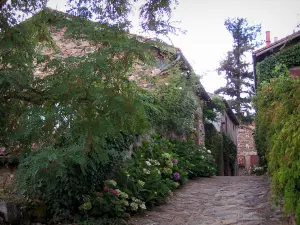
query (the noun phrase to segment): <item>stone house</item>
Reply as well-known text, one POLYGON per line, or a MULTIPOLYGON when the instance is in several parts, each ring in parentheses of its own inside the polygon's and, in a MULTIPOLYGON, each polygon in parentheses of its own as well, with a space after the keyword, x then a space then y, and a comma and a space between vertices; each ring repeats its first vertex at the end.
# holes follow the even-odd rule
MULTIPOLYGON (((257 82, 259 82, 257 76, 257 64, 263 61, 269 57, 283 51, 287 50, 295 45, 300 43, 300 31, 294 33, 283 38, 278 40, 278 38, 274 36, 274 42, 271 42, 271 35, 270 31, 266 31, 266 38, 265 43, 267 44, 263 47, 253 52, 252 56, 253 60, 253 68, 255 80, 255 86, 257 89, 257 82)), ((300 76, 300 63, 298 59, 297 61, 299 62, 296 62, 288 66, 289 72, 294 76, 300 76)))
POLYGON ((228 103, 224 98, 223 101, 225 106, 225 110, 218 115, 216 122, 213 122, 214 125, 218 131, 219 132, 225 132, 225 135, 226 133, 237 147, 237 130, 239 125, 239 121, 230 107, 228 103))
MULTIPOLYGON (((273 77, 272 72, 276 67, 278 65, 284 64, 288 69, 290 74, 295 77, 300 77, 300 31, 294 33, 287 36, 283 38, 279 39, 275 36, 273 43, 271 40, 271 35, 270 31, 266 31, 265 46, 256 50, 252 53, 253 63, 253 67, 255 86, 256 92, 259 88, 259 87, 263 81, 269 81, 273 77)), ((253 155, 253 159, 240 159, 241 163, 244 163, 246 167, 249 167, 250 160, 252 162, 254 167, 257 163, 255 157, 258 157, 253 155)), ((246 155, 243 152, 251 151, 252 141, 249 140, 249 149, 246 151, 242 150, 240 151, 242 155, 246 155)), ((247 132, 245 129, 242 133, 246 132, 249 137, 254 135, 252 131, 247 132)), ((256 128, 253 126, 248 126, 252 130, 256 128)))
MULTIPOLYGON (((139 87, 150 90, 152 88, 151 79, 146 79, 139 74, 147 74, 151 78, 158 76, 165 77, 165 73, 170 67, 177 66, 180 68, 182 75, 188 76, 195 73, 193 69, 179 48, 165 44, 155 45, 155 41, 141 37, 134 36, 141 42, 149 42, 153 43, 150 48, 155 57, 156 61, 155 65, 146 65, 136 61, 133 71, 128 74, 130 80, 134 80, 139 87)), ((93 52, 102 44, 100 42, 95 44, 83 39, 79 40, 70 39, 66 34, 67 28, 66 26, 59 28, 48 25, 48 28, 55 46, 55 49, 43 45, 37 46, 37 50, 43 55, 47 56, 51 59, 56 58, 60 60, 65 60, 71 57, 81 57, 93 52)), ((4 147, 1 151, 3 156, 5 159, 1 165, 0 163, 0 183, 6 184, 8 179, 12 180, 14 172, 16 168, 15 164, 11 164, 7 161, 8 157, 5 153, 4 147)), ((197 134, 195 138, 196 143, 200 144, 204 143, 204 137, 205 139, 203 116, 200 116, 197 120, 195 129, 197 134)), ((199 81, 198 88, 195 94, 198 96, 199 103, 201 110, 203 107, 204 101, 209 101, 210 98, 199 81)), ((33 74, 34 77, 41 78, 52 74, 53 70, 47 69, 45 64, 39 64, 33 74)), ((47 13, 51 13, 49 19, 56 17, 58 17, 69 22, 72 21, 73 16, 54 10, 46 8, 47 13)), ((34 142, 32 147, 34 149, 34 142)))
MULTIPOLYGON (((228 103, 224 98, 223 101, 225 108, 221 113, 219 113, 216 120, 213 124, 221 136, 223 131, 232 141, 235 145, 236 146, 238 145, 237 138, 237 134, 239 123, 239 122, 233 111, 230 107, 228 103)), ((234 176, 238 175, 238 165, 237 160, 236 158, 233 173, 228 167, 227 169, 228 165, 221 165, 226 168, 221 168, 221 175, 226 171, 227 171, 227 175, 231 175, 234 176)))
POLYGON ((255 129, 254 125, 240 125, 238 128, 238 135, 237 133, 238 143, 237 147, 238 155, 239 175, 248 175, 251 168, 256 167, 258 167, 258 159, 257 150, 256 152, 254 137, 255 133, 255 129))

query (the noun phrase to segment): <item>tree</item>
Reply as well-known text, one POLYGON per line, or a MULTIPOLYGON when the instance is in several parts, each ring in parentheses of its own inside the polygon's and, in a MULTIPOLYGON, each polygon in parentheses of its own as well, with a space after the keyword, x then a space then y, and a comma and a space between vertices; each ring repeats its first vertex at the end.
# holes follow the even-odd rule
MULTIPOLYGON (((129 81, 128 74, 137 60, 147 63, 151 62, 149 43, 139 42, 138 37, 127 35, 131 24, 127 17, 131 10, 130 0, 68 0, 68 7, 67 11, 70 15, 46 9, 47 0, 0 0, 0 147, 5 147, 10 153, 21 157, 16 178, 16 189, 30 197, 38 197, 47 201, 50 213, 57 215, 64 209, 76 211, 86 195, 102 184, 103 180, 124 155, 124 151, 129 149, 128 140, 134 135, 143 133, 149 128, 140 91, 134 83, 129 81), (60 29, 66 26, 68 38, 78 40, 84 39, 95 44, 100 42, 102 46, 84 56, 63 58, 45 56, 36 50, 39 42, 55 51, 57 49, 48 28, 53 26, 60 29), (51 75, 41 78, 32 76, 38 64, 51 71, 51 75), (23 20, 33 15, 30 19, 23 20)), ((141 25, 145 31, 161 34, 166 34, 176 30, 168 25, 173 0, 146 0, 140 10, 141 25)))
POLYGON ((222 94, 230 97, 232 99, 229 102, 232 108, 236 113, 237 116, 240 121, 245 122, 250 121, 252 116, 251 109, 251 98, 254 94, 253 83, 254 78, 253 73, 249 71, 249 64, 246 60, 246 54, 250 51, 257 47, 260 43, 256 41, 256 36, 260 33, 261 29, 261 25, 249 25, 247 19, 243 18, 230 18, 225 21, 225 28, 229 31, 233 38, 233 49, 227 53, 225 59, 220 62, 220 66, 217 70, 219 74, 224 74, 226 79, 226 86, 222 87, 215 91, 216 94, 222 94))
MULTIPOLYGON (((30 143, 37 141, 38 132, 45 134, 48 139, 54 135, 47 135, 52 133, 54 124, 60 124, 60 128, 56 128, 56 135, 66 122, 63 117, 71 118, 68 123, 75 122, 80 111, 88 117, 94 118, 105 111, 104 102, 113 104, 120 103, 120 99, 114 102, 112 97, 125 97, 127 102, 126 109, 130 109, 129 104, 133 103, 136 90, 128 84, 126 74, 133 64, 135 58, 144 61, 148 59, 146 45, 141 43, 135 38, 130 38, 127 33, 130 27, 128 16, 132 9, 131 1, 127 0, 68 0, 66 12, 75 16, 72 22, 74 26, 67 26, 71 34, 70 38, 79 39, 83 37, 92 42, 102 42, 104 48, 99 49, 87 58, 60 61, 56 59, 49 59, 36 51, 37 44, 43 42, 55 48, 48 29, 49 25, 59 25, 60 18, 65 17, 63 14, 52 17, 53 12, 46 10, 47 0, 18 0, 12 1, 0 0, 0 90, 1 96, 0 141, 7 149, 18 144, 22 139, 22 148, 26 150, 26 142, 30 150, 30 143), (42 64, 54 70, 54 76, 43 79, 37 79, 33 77, 34 69, 37 64, 42 64), (64 110, 73 111, 71 115, 61 116, 64 110), (93 104, 98 104, 98 108, 88 110, 82 106, 94 108, 93 104), (114 56, 126 53, 116 60, 114 56), (94 93, 87 93, 87 89, 91 91, 94 87, 94 93), (22 21, 35 14, 33 18, 22 21), (75 105, 76 101, 84 104, 75 105), (76 86, 77 90, 69 89, 76 86), (93 19, 94 23, 86 19, 93 19), (102 112, 95 112, 101 108, 102 112), (32 123, 34 117, 36 124, 32 123), (105 32, 99 31, 105 28, 105 32), (51 108, 57 110, 51 112, 51 108), (52 116, 47 117, 48 112, 52 116), (101 28, 96 31, 95 27, 101 28), (103 101, 98 100, 101 96, 103 101), (19 130, 21 134, 17 135, 19 130), (98 98, 95 93, 99 94, 98 98), (30 124, 34 126, 30 128, 30 124)), ((157 1, 149 0, 144 2, 140 10, 141 25, 144 31, 159 34, 166 34, 170 32, 176 32, 176 28, 171 26, 169 20, 171 12, 171 5, 178 2, 174 0, 165 0, 157 1)), ((129 119, 134 117, 119 116, 121 120, 125 118, 129 119)), ((118 119, 121 125, 126 123, 118 119)), ((112 112, 105 112, 113 117, 112 112)), ((91 122, 87 117, 86 121, 91 122)))

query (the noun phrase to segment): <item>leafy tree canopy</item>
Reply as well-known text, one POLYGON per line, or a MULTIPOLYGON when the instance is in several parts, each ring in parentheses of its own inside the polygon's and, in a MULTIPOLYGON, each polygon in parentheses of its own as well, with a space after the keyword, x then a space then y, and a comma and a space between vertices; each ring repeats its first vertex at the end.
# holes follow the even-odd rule
POLYGON ((232 109, 236 112, 238 119, 245 122, 251 117, 251 98, 254 93, 253 84, 254 76, 253 78, 253 73, 249 71, 249 64, 246 60, 246 53, 252 50, 260 44, 260 43, 256 41, 257 34, 259 34, 261 30, 261 25, 249 25, 247 19, 243 18, 230 18, 225 21, 225 26, 232 36, 233 40, 233 49, 227 53, 227 56, 220 62, 220 66, 217 70, 219 74, 224 74, 226 79, 226 83, 225 87, 222 87, 215 91, 215 93, 225 95, 230 97, 232 99, 230 101, 232 109))
MULTIPOLYGON (((70 15, 75 15, 70 24, 64 24, 67 28, 66 34, 73 39, 86 39, 93 43, 101 42, 102 46, 94 52, 82 57, 70 57, 66 59, 56 58, 50 58, 41 54, 36 47, 39 43, 44 43, 53 49, 57 50, 48 28, 49 25, 59 26, 67 20, 60 20, 64 15, 51 16, 52 12, 46 8, 47 0, 22 0, 0 0, 0 66, 1 118, 1 142, 7 149, 11 147, 15 150, 17 145, 23 149, 30 149, 33 142, 38 144, 39 148, 57 144, 65 136, 71 146, 78 142, 83 146, 93 147, 109 134, 115 134, 120 131, 138 133, 146 126, 143 116, 142 100, 138 99, 138 89, 128 81, 128 73, 137 59, 149 63, 148 46, 129 36, 127 32, 131 24, 127 17, 132 10, 131 1, 125 0, 67 0, 67 11, 70 15), (38 64, 43 64, 48 69, 52 70, 53 74, 42 79, 32 76, 38 64), (36 15, 25 22, 19 23, 32 15, 36 15), (94 19, 95 24, 86 19, 94 19)), ((178 2, 171 0, 156 1, 150 0, 144 2, 140 10, 140 19, 142 28, 147 31, 163 35, 176 30, 168 25, 171 12, 171 5, 178 2)))

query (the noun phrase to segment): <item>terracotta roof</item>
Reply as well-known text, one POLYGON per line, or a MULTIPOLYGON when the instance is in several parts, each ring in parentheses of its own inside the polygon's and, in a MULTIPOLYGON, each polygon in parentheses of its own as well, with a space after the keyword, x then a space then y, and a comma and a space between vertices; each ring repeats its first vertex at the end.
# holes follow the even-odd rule
POLYGON ((263 54, 263 53, 276 47, 282 45, 286 42, 294 39, 295 38, 300 36, 300 29, 298 32, 294 33, 272 43, 268 46, 266 46, 257 50, 252 53, 257 56, 263 54))

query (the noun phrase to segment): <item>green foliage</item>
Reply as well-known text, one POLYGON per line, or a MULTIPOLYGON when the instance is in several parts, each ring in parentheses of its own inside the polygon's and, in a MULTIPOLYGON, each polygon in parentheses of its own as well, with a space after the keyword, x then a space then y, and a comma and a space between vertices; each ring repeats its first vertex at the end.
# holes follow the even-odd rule
POLYGON ((219 114, 225 110, 226 108, 224 103, 223 98, 217 95, 215 95, 211 98, 211 102, 205 102, 203 109, 203 112, 205 121, 216 122, 217 122, 218 118, 218 114, 219 114))
POLYGON ((179 74, 179 70, 175 68, 172 75, 167 82, 162 84, 158 84, 155 88, 153 94, 156 102, 158 102, 160 108, 163 109, 160 117, 156 117, 156 121, 154 125, 156 129, 161 133, 165 134, 170 131, 181 134, 188 134, 194 129, 196 120, 201 114, 200 103, 195 93, 193 80, 188 80, 183 75, 179 74))
MULTIPOLYGON (((138 37, 127 34, 130 23, 127 18, 130 7, 129 1, 68 1, 67 11, 77 17, 46 9, 46 1, 34 1, 16 1, 11 5, 4 1, 0 1, 0 91, 1 95, 0 120, 0 142, 11 154, 19 157, 20 161, 14 184, 15 191, 28 197, 40 200, 46 204, 48 215, 54 223, 73 220, 74 215, 102 217, 122 216, 128 212, 134 212, 144 208, 144 203, 151 205, 160 200, 166 199, 175 187, 186 182, 189 176, 201 175, 206 176, 213 175, 214 165, 207 152, 192 146, 187 160, 184 154, 177 154, 173 145, 166 140, 155 139, 139 148, 127 163, 123 164, 131 145, 134 141, 133 136, 147 133, 153 126, 163 133, 171 130, 178 133, 188 134, 194 127, 196 118, 201 116, 197 97, 194 90, 195 82, 190 75, 189 81, 176 69, 168 71, 171 77, 168 85, 157 86, 153 93, 146 93, 129 81, 128 76, 137 61, 147 64, 153 64, 154 60, 150 50, 150 43, 140 41, 138 37), (62 58, 48 28, 60 31, 64 27, 66 37, 75 40, 86 40, 96 45, 101 44, 94 51, 82 56, 62 58), (45 66, 45 73, 51 70, 51 75, 41 78, 32 76, 37 66, 45 66), (123 166, 116 185, 103 184, 105 180, 118 174, 121 166, 123 166), (46 46, 56 54, 50 57, 41 54, 39 49, 46 46), (27 16, 40 10, 36 16, 21 24, 18 15, 27 16), (173 157, 178 157, 179 163, 174 165, 172 161, 173 157), (126 202, 121 193, 129 195, 130 199, 126 202), (97 22, 92 22, 86 19, 94 17, 97 22), (103 189, 104 185, 108 186, 108 191, 103 189), (147 168, 149 160, 151 167, 147 168)), ((171 0, 155 2, 147 0, 141 10, 142 26, 144 30, 163 34, 175 30, 166 19, 170 13, 171 0)), ((188 149, 182 147, 180 151, 188 149)))
POLYGON ((216 93, 225 95, 231 97, 231 108, 235 110, 239 120, 242 121, 251 115, 250 109, 252 108, 251 104, 251 98, 254 93, 252 89, 254 77, 252 72, 249 72, 249 63, 246 62, 245 58, 245 54, 253 49, 260 44, 255 40, 257 36, 261 30, 261 25, 249 25, 247 20, 244 18, 233 18, 225 20, 225 26, 232 36, 233 38, 233 50, 228 52, 226 58, 220 63, 220 67, 217 69, 219 74, 224 74, 227 80, 226 86, 219 89, 214 92, 216 93))
POLYGON ((257 80, 258 88, 261 88, 264 81, 268 82, 273 78, 279 77, 277 72, 273 72, 278 65, 284 65, 288 68, 291 68, 295 66, 299 66, 300 64, 300 43, 299 43, 287 48, 282 50, 277 53, 270 56, 265 59, 261 62, 258 63, 256 67, 257 71, 257 80))
MULTIPOLYGON (((98 22, 104 24, 112 24, 124 30, 130 28, 131 24, 129 16, 132 12, 136 3, 142 1, 134 0, 136 1, 120 0, 115 1, 109 0, 67 0, 66 2, 65 9, 67 13, 76 16, 87 19, 93 19, 98 22)), ((140 25, 145 32, 165 35, 170 32, 173 33, 181 30, 173 26, 171 19, 170 21, 173 6, 178 4, 178 0, 167 0, 157 1, 148 0, 142 2, 139 9, 140 19, 140 25)), ((25 18, 41 10, 45 9, 48 1, 44 0, 42 1, 38 0, 24 1, 18 0, 10 4, 10 1, 4 0, 0 2, 0 12, 1 28, 7 29, 7 27, 15 25, 25 18)))
POLYGON ((125 225, 129 224, 123 219, 117 218, 89 218, 87 219, 83 219, 78 221, 77 224, 80 225, 125 225))
POLYGON ((213 157, 215 160, 217 167, 217 174, 219 175, 223 174, 224 163, 223 158, 223 138, 216 129, 213 124, 209 123, 205 123, 205 144, 206 148, 211 150, 213 157))
POLYGON ((157 201, 166 200, 170 193, 173 190, 182 183, 186 182, 187 178, 187 173, 173 163, 172 159, 176 157, 172 151, 174 147, 168 140, 157 138, 148 141, 144 141, 142 146, 135 151, 133 155, 133 159, 128 161, 128 163, 124 166, 118 179, 118 183, 122 184, 126 193, 130 196, 140 199, 148 205, 152 205, 157 201), (180 178, 176 179, 172 176, 175 172, 180 174, 180 178))
POLYGON ((122 164, 123 159, 129 148, 129 146, 132 142, 132 137, 120 134, 114 138, 106 140, 105 144, 91 152, 84 152, 80 146, 70 149, 66 148, 49 148, 32 152, 23 160, 18 169, 16 175, 15 185, 20 193, 24 194, 33 198, 38 198, 42 200, 47 204, 49 215, 54 215, 53 219, 58 221, 62 219, 71 219, 71 214, 77 211, 79 206, 86 197, 95 191, 95 188, 101 186, 107 177, 122 164))
POLYGON ((104 185, 99 185, 93 188, 89 196, 86 196, 79 208, 82 215, 105 218, 126 216, 127 213, 134 213, 152 206, 168 199, 168 198, 176 188, 185 183, 189 177, 200 176, 210 176, 215 174, 215 165, 212 159, 210 152, 203 147, 195 145, 194 141, 182 142, 184 141, 175 141, 172 143, 166 139, 162 139, 159 135, 155 135, 150 140, 144 141, 142 145, 135 150, 131 158, 124 164, 119 173, 115 176, 115 180, 105 180, 104 185))
POLYGON ((190 178, 199 176, 204 177, 208 177, 216 174, 216 165, 212 156, 211 151, 200 145, 196 145, 194 140, 191 139, 186 142, 180 141, 172 141, 175 145, 174 152, 180 157, 179 166, 182 166, 183 170, 187 171, 190 178))
POLYGON ((272 176, 272 188, 277 197, 283 199, 285 210, 296 214, 296 223, 300 225, 300 214, 299 210, 300 202, 300 192, 299 161, 300 163, 299 153, 300 141, 299 143, 300 128, 300 107, 300 79, 294 79, 284 67, 277 67, 273 72, 277 78, 271 79, 269 84, 265 84, 259 92, 256 101, 256 106, 258 111, 256 120, 258 135, 259 145, 260 155, 265 157, 268 164, 269 171, 272 176), (261 135, 265 136, 262 139, 261 135))
POLYGON ((237 148, 235 144, 233 142, 228 135, 223 132, 223 149, 224 167, 224 175, 233 175, 236 168, 235 169, 235 165, 237 154, 237 148))

